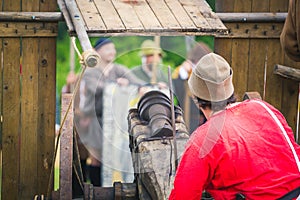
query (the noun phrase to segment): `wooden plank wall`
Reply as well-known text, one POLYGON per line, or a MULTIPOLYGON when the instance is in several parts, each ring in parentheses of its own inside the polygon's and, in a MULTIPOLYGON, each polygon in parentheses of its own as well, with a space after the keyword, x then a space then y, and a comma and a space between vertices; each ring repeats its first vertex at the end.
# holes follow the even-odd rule
MULTIPOLYGON (((4 30, 1 36, 1 64, 2 72, 0 81, 2 85, 0 92, 2 123, 2 181, 1 196, 3 200, 26 199, 33 199, 35 195, 46 195, 52 162, 55 132, 55 108, 56 54, 56 39, 53 35, 40 37, 38 31, 35 37, 24 37, 17 35, 6 34, 4 30)), ((26 11, 30 12, 43 11, 56 11, 57 5, 55 0, 47 1, 34 0, 28 1, 20 1, 2 0, 0 3, 2 11, 26 11)), ((16 22, 8 22, 6 27, 14 27, 16 22)), ((23 28, 26 24, 20 24, 23 28)), ((17 32, 22 30, 16 29, 17 32)))
MULTIPOLYGON (((283 23, 270 24, 257 23, 253 24, 249 23, 245 23, 248 27, 246 31, 250 32, 249 37, 239 36, 234 34, 241 28, 241 24, 234 24, 225 23, 225 26, 232 28, 232 35, 228 37, 215 38, 215 52, 225 57, 232 66, 233 70, 233 80, 235 87, 236 94, 241 98, 246 91, 258 91, 265 100, 273 105, 283 113, 292 129, 296 132, 296 125, 298 98, 298 83, 278 76, 273 74, 273 69, 275 64, 280 64, 296 68, 300 68, 300 63, 293 62, 285 55, 281 48, 280 43, 279 36, 282 29, 283 23), (273 34, 268 36, 269 30, 263 30, 263 27, 272 27, 278 34, 273 34), (256 33, 263 32, 263 34, 251 34, 251 31, 255 31, 256 33)), ((220 0, 216 0, 216 12, 287 12, 288 6, 288 0, 229 0, 224 1, 220 0)))

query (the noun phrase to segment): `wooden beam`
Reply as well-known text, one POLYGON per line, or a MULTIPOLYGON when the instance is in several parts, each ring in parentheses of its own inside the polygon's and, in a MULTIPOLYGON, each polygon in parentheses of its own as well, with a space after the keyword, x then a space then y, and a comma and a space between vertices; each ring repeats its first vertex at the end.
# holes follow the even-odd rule
POLYGON ((274 67, 274 74, 276 74, 286 78, 300 82, 300 69, 293 68, 285 66, 278 64, 277 63, 274 67))
POLYGON ((85 51, 89 50, 93 48, 88 37, 86 33, 85 26, 83 19, 78 9, 75 1, 73 0, 66 0, 65 3, 70 14, 70 16, 76 32, 78 36, 80 43, 82 47, 83 51, 85 51))
POLYGON ((52 22, 54 23, 33 22, 0 22, 0 28, 1 26, 0 33, 0 37, 56 37, 58 33, 58 28, 57 23, 52 22))
POLYGON ((265 22, 263 23, 257 23, 251 22, 247 23, 241 22, 233 22, 231 23, 225 23, 225 25, 228 29, 229 30, 229 34, 223 34, 216 35, 216 37, 221 38, 237 38, 252 39, 254 38, 259 39, 266 38, 264 39, 275 38, 279 38, 283 27, 283 23, 276 23, 278 22, 270 23, 265 22))
POLYGON ((18 22, 22 21, 35 22, 54 22, 63 21, 63 16, 61 12, 0 12, 0 21, 7 21, 12 22, 10 21, 18 22))
POLYGON ((59 7, 64 17, 64 19, 68 28, 68 30, 69 32, 74 31, 74 27, 71 20, 70 14, 69 14, 65 3, 64 0, 57 0, 57 4, 59 7))
POLYGON ((68 0, 64 2, 68 10, 73 24, 83 51, 82 57, 84 62, 86 66, 90 67, 94 67, 99 64, 100 60, 100 56, 99 55, 93 48, 90 41, 86 31, 84 22, 80 12, 75 1, 76 0, 68 0))
POLYGON ((278 13, 258 12, 253 12, 249 13, 245 12, 239 13, 240 12, 235 13, 231 13, 225 12, 223 13, 216 13, 217 16, 224 22, 267 22, 271 23, 272 22, 284 22, 287 15, 287 13, 286 12, 282 13, 278 13))

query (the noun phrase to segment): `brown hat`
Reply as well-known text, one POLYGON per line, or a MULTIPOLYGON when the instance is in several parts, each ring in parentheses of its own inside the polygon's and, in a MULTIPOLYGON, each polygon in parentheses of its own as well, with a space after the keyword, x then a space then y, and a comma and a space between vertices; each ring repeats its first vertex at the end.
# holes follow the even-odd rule
POLYGON ((222 101, 227 99, 233 94, 234 90, 232 79, 232 70, 230 66, 226 60, 222 57, 214 53, 209 53, 201 58, 193 71, 191 76, 188 81, 188 84, 192 94, 200 98, 201 99, 209 101, 214 102, 222 101))

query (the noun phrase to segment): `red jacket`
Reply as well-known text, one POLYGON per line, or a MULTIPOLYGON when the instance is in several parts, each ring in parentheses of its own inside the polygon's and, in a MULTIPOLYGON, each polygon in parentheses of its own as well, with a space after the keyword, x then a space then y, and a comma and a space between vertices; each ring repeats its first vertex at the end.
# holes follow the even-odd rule
MULTIPOLYGON (((275 121, 264 107, 255 101, 248 100, 228 108, 220 113, 214 115, 203 125, 197 128, 192 135, 188 143, 177 170, 173 189, 170 196, 171 200, 195 199, 200 200, 203 190, 207 191, 216 199, 235 199, 236 193, 242 193, 247 199, 276 199, 281 197, 290 191, 300 186, 300 174, 292 151, 287 141, 279 127, 275 121)), ((294 136, 292 130, 288 125, 282 114, 272 106, 264 102, 265 105, 273 111, 285 129, 299 158, 300 156, 300 146, 294 140, 294 136)))

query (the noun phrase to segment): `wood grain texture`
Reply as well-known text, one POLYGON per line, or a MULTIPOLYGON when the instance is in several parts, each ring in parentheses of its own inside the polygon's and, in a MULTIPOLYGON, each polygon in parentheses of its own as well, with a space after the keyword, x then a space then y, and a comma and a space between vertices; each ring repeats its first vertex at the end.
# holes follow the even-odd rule
POLYGON ((107 31, 111 30, 118 31, 124 31, 125 29, 124 25, 118 14, 110 0, 94 0, 96 7, 99 12, 102 19, 105 24, 107 31))
MULTIPOLYGON (((3 54, 3 81, 2 85, 4 89, 3 92, 2 112, 3 116, 2 133, 2 173, 1 198, 4 200, 19 199, 19 172, 20 168, 19 155, 19 144, 20 112, 20 58, 20 42, 19 38, 5 38, 2 40, 3 54)), ((2 11, 20 11, 21 7, 20 2, 16 1, 4 0, 2 2, 2 11)))
POLYGON ((99 12, 96 7, 94 3, 94 1, 78 0, 76 0, 77 5, 81 8, 80 11, 86 26, 86 30, 87 29, 90 31, 99 30, 103 30, 103 32, 106 32, 106 28, 104 23, 101 17, 99 12))
POLYGON ((38 49, 39 39, 28 38, 22 40, 22 67, 21 84, 22 84, 20 97, 21 101, 21 126, 20 149, 20 194, 22 198, 27 199, 31 199, 33 194, 37 194, 38 180, 37 168, 38 168, 37 158, 38 154, 38 136, 37 138, 38 130, 38 110, 39 106, 38 97, 38 55, 38 49))
POLYGON ((123 2, 119 0, 112 0, 112 2, 119 15, 123 22, 127 30, 141 30, 144 28, 139 18, 130 3, 123 2))
POLYGON ((38 68, 39 66, 38 89, 38 100, 39 104, 38 115, 38 153, 38 172, 38 183, 39 181, 38 190, 39 194, 46 194, 48 186, 48 182, 50 177, 51 165, 52 167, 54 161, 52 161, 54 150, 55 129, 55 125, 56 85, 56 38, 40 38, 39 41, 38 68))

